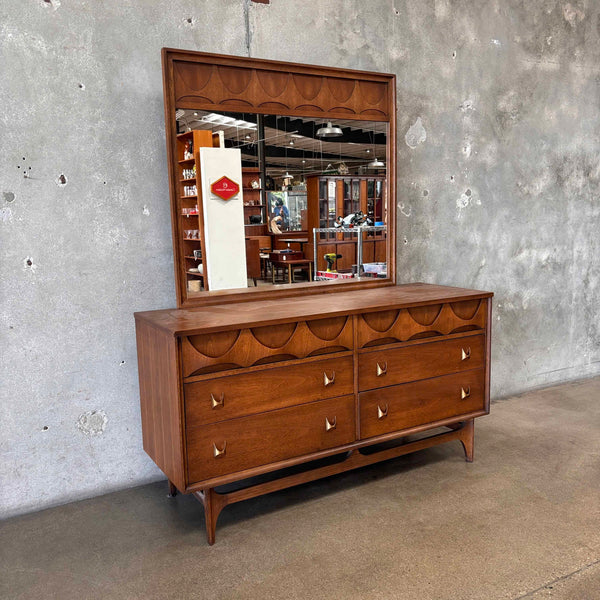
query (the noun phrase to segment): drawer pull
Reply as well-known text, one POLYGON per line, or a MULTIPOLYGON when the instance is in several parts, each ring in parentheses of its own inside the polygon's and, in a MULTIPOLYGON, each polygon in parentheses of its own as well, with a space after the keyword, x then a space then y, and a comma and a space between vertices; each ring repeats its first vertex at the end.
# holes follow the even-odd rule
POLYGON ((461 356, 462 356, 461 360, 463 361, 469 359, 471 355, 471 349, 469 346, 466 350, 463 348, 462 347, 462 352, 461 356))
POLYGON ((383 366, 378 363, 377 364, 376 371, 377 377, 383 376, 386 375, 387 371, 387 362, 383 362, 383 366))
POLYGON ((382 419, 388 416, 388 406, 386 403, 385 408, 382 409, 381 406, 378 405, 377 409, 378 419, 382 419))
POLYGON ((224 392, 222 392, 220 396, 220 399, 215 398, 214 394, 210 394, 211 401, 211 405, 213 409, 224 406, 224 392))
POLYGON ((470 387, 469 385, 466 389, 462 387, 461 388, 461 400, 463 400, 469 397, 470 397, 471 393, 470 387))
POLYGON ((325 372, 323 373, 324 377, 324 386, 326 387, 330 385, 334 384, 335 380, 335 371, 333 371, 332 374, 331 378, 327 376, 327 374, 325 372))
POLYGON ((218 458, 225 455, 226 453, 226 444, 227 446, 226 440, 223 444, 223 446, 222 450, 219 449, 216 444, 213 443, 213 454, 214 458, 218 458))
POLYGON ((325 419, 325 430, 328 431, 333 430, 331 429, 336 429, 337 422, 337 418, 335 417, 334 417, 332 422, 331 423, 327 417, 325 419))

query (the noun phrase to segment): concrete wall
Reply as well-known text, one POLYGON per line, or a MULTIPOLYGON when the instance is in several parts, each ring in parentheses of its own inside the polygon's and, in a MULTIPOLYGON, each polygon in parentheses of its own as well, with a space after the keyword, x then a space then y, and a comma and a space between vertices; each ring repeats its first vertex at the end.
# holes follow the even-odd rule
POLYGON ((8 516, 156 479, 162 476, 141 449, 133 311, 175 306, 163 118, 160 48, 164 46, 392 72, 398 74, 399 282, 419 280, 494 290, 493 396, 500 397, 534 387, 600 373, 599 278, 600 82, 600 6, 591 0, 554 1, 474 0, 273 0, 268 6, 244 0, 125 0, 105 2, 61 0, 3 0, 0 6, 0 224, 2 259, 0 446, 0 515, 8 516))

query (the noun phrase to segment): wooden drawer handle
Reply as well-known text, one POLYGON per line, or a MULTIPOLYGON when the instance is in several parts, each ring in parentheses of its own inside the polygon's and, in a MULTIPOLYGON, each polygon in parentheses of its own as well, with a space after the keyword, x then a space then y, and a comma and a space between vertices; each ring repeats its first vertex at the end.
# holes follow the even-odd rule
POLYGON ((387 362, 383 362, 383 366, 378 363, 377 362, 376 371, 377 377, 378 377, 386 375, 387 371, 387 362))
POLYGON ((211 403, 212 409, 215 409, 219 407, 223 407, 224 405, 224 392, 222 392, 220 396, 220 399, 215 398, 214 394, 210 393, 211 403))
POLYGON ((469 359, 471 356, 471 348, 469 347, 466 349, 462 348, 461 360, 463 361, 469 359))
POLYGON ((467 388, 461 387, 461 400, 463 400, 469 397, 470 397, 471 393, 470 386, 467 386, 467 388))
POLYGON ((335 371, 333 371, 332 374, 331 378, 327 376, 327 374, 325 372, 323 373, 324 377, 324 386, 326 387, 335 383, 335 371))
POLYGON ((218 458, 224 456, 226 453, 226 447, 227 443, 226 440, 223 444, 223 446, 222 450, 219 449, 215 443, 213 443, 213 454, 214 458, 218 458))
POLYGON ((328 431, 335 429, 336 429, 337 422, 337 418, 335 417, 334 417, 331 423, 327 417, 325 419, 325 430, 328 431))
POLYGON ((383 409, 378 405, 377 409, 378 419, 382 419, 388 416, 388 407, 387 403, 383 409))

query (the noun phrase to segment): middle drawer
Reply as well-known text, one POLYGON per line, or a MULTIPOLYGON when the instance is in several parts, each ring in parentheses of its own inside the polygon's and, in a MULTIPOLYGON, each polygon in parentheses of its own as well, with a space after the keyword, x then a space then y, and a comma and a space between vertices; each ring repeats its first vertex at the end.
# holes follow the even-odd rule
POLYGON ((485 353, 485 335, 473 335, 464 337, 372 351, 360 354, 358 358, 359 366, 359 391, 363 391, 428 378, 469 370, 483 368, 485 353))
POLYGON ((207 380, 184 384, 186 423, 188 428, 305 403, 325 398, 341 396, 353 393, 353 360, 351 356, 305 362, 287 366, 274 367, 242 374, 222 377, 214 377, 207 380))

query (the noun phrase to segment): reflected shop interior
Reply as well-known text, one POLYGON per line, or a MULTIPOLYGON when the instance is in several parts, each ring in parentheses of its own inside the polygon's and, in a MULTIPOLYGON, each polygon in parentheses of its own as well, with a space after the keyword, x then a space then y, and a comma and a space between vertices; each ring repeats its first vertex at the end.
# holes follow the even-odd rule
POLYGON ((338 119, 333 121, 304 117, 177 109, 175 116, 177 131, 175 177, 178 187, 179 250, 183 261, 187 295, 192 296, 199 292, 301 283, 379 278, 387 278, 387 215, 388 191, 386 169, 388 154, 388 122, 338 119))

